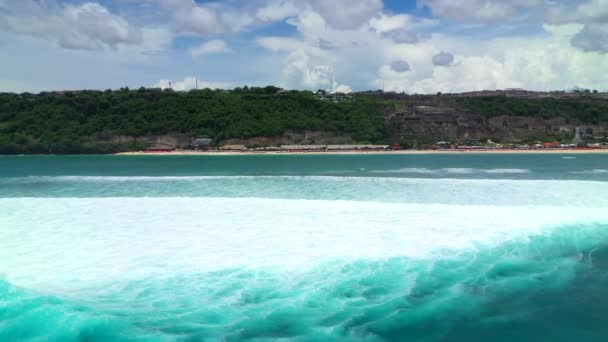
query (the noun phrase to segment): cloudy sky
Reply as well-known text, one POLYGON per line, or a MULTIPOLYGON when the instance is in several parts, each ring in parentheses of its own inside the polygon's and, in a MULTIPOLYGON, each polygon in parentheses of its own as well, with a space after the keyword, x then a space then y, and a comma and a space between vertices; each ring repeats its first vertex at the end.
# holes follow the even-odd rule
POLYGON ((197 1, 187 0, 0 0, 0 91, 29 92, 65 89, 101 89, 127 87, 172 87, 178 90, 200 87, 225 88, 246 85, 262 86, 271 84, 294 89, 329 89, 334 78, 334 90, 355 91, 380 88, 411 93, 455 92, 488 89, 523 88, 538 90, 555 90, 579 87, 608 91, 608 0, 251 0, 197 1))

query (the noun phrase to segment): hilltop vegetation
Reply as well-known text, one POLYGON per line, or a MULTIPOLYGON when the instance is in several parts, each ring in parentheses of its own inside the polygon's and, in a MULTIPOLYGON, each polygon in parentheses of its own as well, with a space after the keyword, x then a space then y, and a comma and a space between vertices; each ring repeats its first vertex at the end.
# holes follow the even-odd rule
MULTIPOLYGON (((369 143, 389 143, 402 141, 399 128, 393 126, 384 116, 402 104, 410 104, 413 108, 419 105, 434 105, 453 108, 458 115, 480 115, 486 118, 502 115, 550 118, 559 117, 587 123, 608 122, 608 103, 604 100, 596 100, 584 97, 576 99, 538 98, 525 99, 502 96, 464 97, 445 95, 419 97, 390 93, 357 94, 340 103, 321 99, 310 91, 286 91, 271 86, 263 88, 237 88, 231 91, 205 89, 187 92, 142 88, 135 90, 58 92, 34 94, 0 94, 0 154, 41 153, 107 153, 145 148, 141 143, 116 144, 100 138, 111 136, 142 137, 152 135, 182 134, 193 137, 205 135, 212 137, 217 145, 229 139, 245 139, 255 137, 279 137, 287 131, 301 132, 305 130, 330 132, 351 137, 353 141, 369 143)), ((482 120, 477 120, 476 125, 486 125, 482 120)), ((444 127, 441 122, 431 127, 444 127)))
POLYGON ((354 100, 340 103, 318 100, 312 92, 294 91, 277 93, 280 89, 275 87, 257 88, 244 87, 229 92, 218 90, 202 90, 186 92, 175 92, 170 90, 150 89, 107 91, 81 91, 77 92, 29 94, 0 94, 0 153, 103 153, 133 149, 139 146, 120 146, 95 142, 93 137, 103 134, 137 136, 182 133, 211 136, 217 141, 233 138, 241 139, 258 136, 279 136, 287 130, 322 130, 348 134, 358 141, 380 142, 385 138, 383 117, 373 100, 360 96, 354 100))
POLYGON ((524 99, 500 96, 490 96, 486 97, 470 97, 459 99, 459 103, 469 111, 489 117, 502 115, 513 116, 519 116, 540 117, 546 119, 557 117, 562 117, 568 119, 577 120, 581 122, 597 124, 603 122, 608 122, 608 104, 595 101, 583 100, 567 100, 552 98, 524 99))

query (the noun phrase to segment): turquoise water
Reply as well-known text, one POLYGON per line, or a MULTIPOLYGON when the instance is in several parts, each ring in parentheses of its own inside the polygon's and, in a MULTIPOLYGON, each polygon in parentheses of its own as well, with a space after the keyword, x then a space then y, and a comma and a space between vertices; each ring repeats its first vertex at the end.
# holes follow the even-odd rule
POLYGON ((608 155, 498 155, 198 156, 47 156, 0 157, 0 341, 263 341, 275 339, 305 341, 605 341, 608 330, 608 155))

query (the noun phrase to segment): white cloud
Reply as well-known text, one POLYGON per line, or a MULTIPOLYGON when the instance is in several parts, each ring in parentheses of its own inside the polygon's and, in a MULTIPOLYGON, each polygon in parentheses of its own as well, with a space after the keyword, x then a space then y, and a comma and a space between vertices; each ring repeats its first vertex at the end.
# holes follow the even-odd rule
POLYGON ((301 40, 293 38, 283 37, 259 37, 256 41, 258 45, 262 47, 271 51, 278 52, 290 52, 296 50, 310 49, 313 48, 305 42, 301 40))
POLYGON ((571 38, 571 45, 584 51, 593 52, 608 53, 608 23, 606 24, 588 24, 578 33, 571 38))
POLYGON ((376 83, 377 86, 384 85, 386 90, 399 91, 404 91, 410 93, 427 93, 476 90, 505 88, 519 86, 519 83, 513 81, 508 78, 503 65, 490 57, 470 57, 464 59, 458 66, 449 69, 443 68, 438 68, 434 70, 432 74, 427 77, 420 77, 415 73, 406 73, 395 71, 389 66, 382 66, 379 72, 380 78, 376 83))
POLYGON ((437 20, 425 18, 416 17, 412 15, 403 13, 399 14, 394 14, 380 13, 379 15, 372 17, 369 21, 369 26, 377 32, 382 33, 393 32, 403 30, 409 30, 411 31, 425 29, 438 26, 437 20))
POLYGON ((451 64, 454 60, 454 56, 450 53, 441 51, 443 52, 441 52, 433 56, 432 61, 433 65, 438 66, 447 66, 451 64))
POLYGON ((482 41, 455 36, 435 35, 429 40, 417 45, 402 45, 388 48, 389 56, 406 58, 413 69, 406 73, 399 73, 393 70, 386 63, 378 69, 378 79, 372 83, 374 88, 379 88, 384 84, 387 90, 404 91, 410 93, 456 92, 489 89, 520 88, 535 90, 552 90, 569 89, 576 85, 591 89, 606 89, 603 73, 597 70, 608 70, 608 59, 603 55, 595 53, 590 54, 571 46, 569 42, 581 27, 580 25, 566 25, 564 26, 545 26, 546 34, 530 37, 518 37, 498 38, 482 41), (428 67, 433 57, 439 53, 437 46, 445 48, 455 56, 449 68, 428 67))
POLYGON ((584 25, 572 38, 570 42, 573 46, 587 52, 591 52, 608 53, 608 0, 589 0, 584 2, 576 4, 567 4, 551 8, 547 15, 547 19, 550 23, 559 24, 577 23, 584 25))
POLYGON ((281 86, 287 88, 309 89, 310 90, 324 89, 332 92, 337 92, 348 93, 352 91, 351 87, 335 80, 334 68, 329 65, 315 63, 312 57, 307 54, 302 50, 296 50, 288 55, 283 62, 283 68, 281 72, 282 76, 281 86))
POLYGON ((157 0, 161 5, 173 15, 179 32, 206 36, 240 31, 254 23, 255 19, 253 15, 247 11, 237 9, 222 3, 208 3, 200 4, 192 0, 157 0))
POLYGON ((190 49, 190 52, 193 57, 199 57, 203 55, 213 54, 226 53, 232 52, 232 51, 223 40, 216 39, 216 40, 207 41, 194 48, 190 49))
POLYGON ((394 61, 390 63, 390 68, 394 71, 400 73, 406 72, 410 70, 410 66, 408 62, 407 61, 399 60, 398 61, 394 61))
POLYGON ((276 1, 269 1, 265 6, 258 9, 256 13, 256 17, 260 20, 266 22, 270 22, 279 21, 289 17, 296 16, 299 12, 299 8, 293 1, 289 0, 280 0, 276 1))
POLYGON ((367 23, 370 19, 380 15, 383 5, 383 0, 333 0, 329 1, 325 0, 268 0, 264 6, 257 10, 255 15, 259 20, 266 21, 279 21, 287 18, 301 16, 301 14, 308 12, 313 12, 323 19, 324 23, 336 29, 343 30, 357 29, 367 23))
POLYGON ((360 27, 375 16, 379 15, 383 7, 383 0, 333 0, 329 1, 325 0, 308 0, 312 9, 320 15, 331 26, 337 29, 355 29, 360 27))
POLYGON ((410 15, 405 14, 393 15, 388 15, 383 13, 378 16, 371 19, 370 22, 370 27, 377 31, 381 33, 398 30, 411 25, 412 19, 410 15))
POLYGON ((403 30, 397 30, 389 32, 385 35, 390 36, 393 41, 394 42, 398 44, 413 44, 418 43, 420 39, 419 34, 416 33, 411 31, 403 30))
POLYGON ((161 80, 152 86, 154 88, 168 89, 172 89, 176 91, 186 91, 196 89, 203 89, 207 88, 212 89, 227 89, 231 87, 230 83, 223 82, 214 82, 204 81, 197 78, 198 77, 190 76, 179 81, 165 80, 161 80))
MULTIPOLYGON (((95 2, 84 3, 31 0, 15 1, 0 0, 0 39, 3 55, 8 61, 0 70, 7 80, 18 80, 32 61, 21 62, 22 56, 48 50, 53 78, 67 78, 63 83, 43 75, 39 88, 49 89, 53 83, 75 88, 79 83, 92 88, 103 78, 103 85, 150 84, 166 75, 186 75, 203 68, 215 79, 237 75, 259 84, 275 84, 288 88, 311 89, 330 89, 335 78, 333 91, 373 89, 385 85, 387 90, 427 93, 518 87, 534 89, 566 89, 577 85, 587 88, 606 89, 604 71, 608 69, 608 14, 608 0, 578 0, 566 6, 555 1, 527 0, 420 0, 418 5, 425 6, 441 19, 429 19, 410 13, 395 13, 384 10, 381 0, 254 0, 240 3, 236 1, 148 0, 120 0, 107 8, 95 2), (256 37, 255 43, 262 49, 252 49, 246 40, 259 26, 282 20, 295 28, 280 36, 256 37), (176 35, 193 35, 209 37, 203 44, 187 50, 171 44, 176 35), (241 49, 230 56, 231 64, 214 57, 213 63, 185 57, 229 52, 237 40, 241 49), (83 71, 92 70, 88 82, 81 77, 83 71), (141 17, 136 15, 145 9, 155 12, 141 17), (546 17, 534 10, 549 9, 546 17), (532 25, 545 32, 529 32, 532 25), (408 68, 393 62, 407 61, 408 68), (52 45, 85 51, 69 51, 52 45), (467 37, 466 33, 477 33, 482 36, 467 37), (541 19, 554 24, 542 26, 541 19), (526 30, 517 30, 524 21, 526 30), (119 6, 129 1, 128 9, 119 6), (69 72, 80 65, 78 72, 69 72)), ((186 90, 196 87, 196 77, 188 77, 171 83, 174 89, 186 90)), ((227 87, 226 83, 199 81, 199 87, 227 87)), ((170 81, 164 80, 156 84, 167 88, 170 81)), ((31 76, 28 82, 35 83, 36 76, 31 76)))
POLYGON ((460 0, 456 1, 452 0, 417 0, 418 6, 427 6, 435 16, 441 17, 458 21, 471 21, 492 22, 511 19, 525 10, 541 4, 541 0, 460 0))
POLYGON ((91 50, 107 47, 116 48, 120 45, 134 45, 141 44, 143 39, 141 30, 131 25, 123 18, 110 12, 109 10, 98 3, 89 2, 78 5, 68 4, 61 6, 51 1, 38 2, 31 0, 21 0, 20 2, 9 5, 3 5, 4 13, 0 13, 0 29, 15 33, 50 39, 56 41, 59 46, 68 49, 78 49, 91 50))
POLYGON ((576 22, 581 23, 599 23, 608 21, 608 0, 587 0, 583 2, 568 2, 551 7, 547 13, 547 19, 550 23, 559 24, 576 22))
POLYGON ((608 21, 608 0, 591 0, 587 2, 580 4, 577 9, 580 16, 584 17, 584 18, 603 22, 608 21))

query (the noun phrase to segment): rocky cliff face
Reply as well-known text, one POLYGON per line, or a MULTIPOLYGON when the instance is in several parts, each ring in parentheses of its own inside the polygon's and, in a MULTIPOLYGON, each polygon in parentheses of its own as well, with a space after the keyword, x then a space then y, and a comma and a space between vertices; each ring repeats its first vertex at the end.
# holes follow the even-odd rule
POLYGON ((156 135, 150 135, 137 137, 122 135, 112 135, 98 136, 94 138, 94 141, 100 143, 124 144, 135 143, 141 143, 153 148, 176 148, 185 147, 191 145, 196 138, 194 135, 175 133, 174 134, 156 135))
MULTIPOLYGON (((558 117, 547 119, 541 117, 514 115, 485 116, 466 109, 458 101, 463 97, 446 95, 441 96, 427 95, 400 97, 380 98, 391 101, 381 107, 384 118, 387 135, 385 142, 405 142, 414 146, 423 146, 439 141, 452 141, 461 142, 467 139, 492 139, 507 143, 515 143, 534 138, 573 137, 575 128, 580 127, 583 137, 607 138, 608 134, 608 122, 589 123, 558 117)), ((223 144, 234 144, 250 146, 274 146, 292 144, 352 144, 357 142, 349 135, 330 131, 296 131, 288 130, 280 136, 268 137, 261 136, 244 139, 229 139, 218 143, 223 144)), ((198 137, 188 134, 167 134, 137 137, 114 135, 96 137, 94 141, 118 144, 143 143, 152 148, 183 148, 190 145, 198 137)))
MULTIPOLYGON (((355 142, 350 135, 327 131, 309 131, 297 132, 289 130, 279 137, 254 137, 246 139, 229 139, 221 142, 222 145, 270 146, 274 146, 294 144, 351 144, 355 142)), ((138 137, 121 135, 111 135, 95 137, 94 141, 100 143, 126 144, 133 143, 141 143, 151 148, 184 148, 191 145, 196 138, 194 135, 174 133, 176 134, 156 135, 151 135, 138 137)))
POLYGON ((308 130, 301 132, 297 132, 289 130, 279 137, 255 137, 247 139, 230 139, 225 142, 225 144, 242 144, 248 146, 253 146, 257 145, 262 146, 274 146, 294 144, 352 144, 354 142, 351 136, 346 134, 341 134, 329 131, 312 131, 308 130))
POLYGON ((554 136, 574 135, 575 128, 580 127, 583 135, 588 136, 603 137, 608 136, 608 122, 593 124, 578 121, 574 121, 559 117, 548 119, 538 117, 501 115, 488 118, 459 107, 453 99, 441 100, 431 97, 411 100, 384 108, 385 120, 389 133, 394 140, 406 141, 415 145, 429 143, 433 141, 461 141, 467 139, 476 139, 493 138, 505 142, 519 142, 530 138, 554 136))

